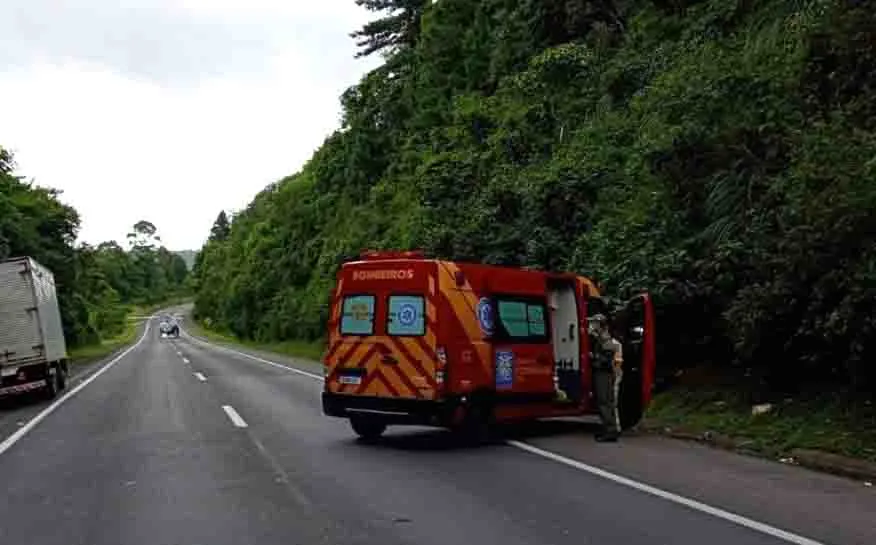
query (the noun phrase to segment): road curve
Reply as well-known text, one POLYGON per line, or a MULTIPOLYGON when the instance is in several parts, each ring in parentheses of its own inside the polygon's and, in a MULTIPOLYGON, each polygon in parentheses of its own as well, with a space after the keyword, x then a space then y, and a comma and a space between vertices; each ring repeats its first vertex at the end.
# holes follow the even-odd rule
MULTIPOLYGON (((631 438, 617 445, 596 445, 578 429, 548 423, 518 437, 522 442, 470 449, 454 442, 447 432, 418 428, 393 428, 378 445, 359 444, 344 421, 324 417, 319 409, 319 370, 300 362, 296 373, 287 369, 288 360, 259 356, 262 362, 188 337, 161 340, 153 326, 142 343, 96 375, 90 383, 46 414, 23 408, 22 418, 41 418, 13 441, 0 456, 0 542, 41 545, 224 544, 489 544, 687 544, 876 543, 872 522, 876 497, 856 483, 778 466, 795 474, 761 473, 775 478, 759 484, 781 496, 772 503, 761 493, 731 494, 734 480, 747 486, 758 472, 722 461, 706 475, 712 451, 678 450, 649 438, 631 438), (843 506, 838 525, 819 523, 832 504, 843 506), (804 520, 797 517, 819 498, 825 500, 821 515, 804 520), (670 495, 666 498, 611 476, 649 484, 670 495), (684 481, 679 463, 688 465, 691 478, 684 481), (727 520, 726 513, 742 515, 741 521, 727 520), (698 489, 697 480, 706 480, 709 490, 698 489), (633 464, 635 457, 644 455, 645 463, 633 464), (678 499, 702 502, 686 506, 678 499), (601 476, 586 468, 608 471, 601 476)), ((0 413, 0 441, 15 432, 4 424, 18 417, 0 413)))

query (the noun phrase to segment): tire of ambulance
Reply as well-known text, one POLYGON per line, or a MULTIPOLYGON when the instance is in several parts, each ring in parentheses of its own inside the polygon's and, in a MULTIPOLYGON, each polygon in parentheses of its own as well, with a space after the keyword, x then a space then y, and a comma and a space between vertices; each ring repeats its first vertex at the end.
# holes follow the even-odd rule
POLYGON ((362 440, 369 442, 379 439, 385 431, 387 427, 386 423, 371 417, 359 416, 354 416, 350 418, 350 423, 353 430, 362 440))
POLYGON ((486 444, 494 440, 495 424, 493 405, 486 396, 475 396, 465 409, 464 417, 460 426, 455 429, 462 437, 465 441, 477 445, 486 444))

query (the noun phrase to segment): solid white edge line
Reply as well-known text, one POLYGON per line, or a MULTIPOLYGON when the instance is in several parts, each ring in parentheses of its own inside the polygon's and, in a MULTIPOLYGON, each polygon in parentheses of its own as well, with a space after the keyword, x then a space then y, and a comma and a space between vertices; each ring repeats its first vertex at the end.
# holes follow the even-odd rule
POLYGON ((824 545, 823 543, 750 519, 746 517, 727 511, 621 476, 567 457, 542 449, 520 441, 510 440, 508 444, 528 452, 637 490, 684 506, 736 524, 798 545, 824 545))
POLYGON ((120 354, 107 363, 100 369, 72 389, 67 392, 35 416, 23 426, 16 431, 0 443, 0 456, 4 453, 23 437, 39 424, 42 420, 52 413, 64 403, 108 370, 132 351, 136 348, 146 339, 149 332, 152 317, 147 318, 145 328, 143 333, 139 340, 120 354))
POLYGON ((194 373, 194 375, 198 380, 202 382, 206 382, 207 379, 206 378, 202 373, 198 372, 194 373))
POLYGON ((187 337, 196 342, 215 350, 231 353, 237 355, 294 373, 321 381, 324 380, 322 376, 284 365, 249 354, 221 346, 206 342, 186 333, 187 337))
POLYGON ((236 411, 232 406, 228 405, 223 405, 222 408, 235 426, 240 428, 244 428, 248 427, 247 423, 243 419, 236 411))
MULTIPOLYGON (((587 472, 591 474, 657 497, 673 502, 732 523, 799 545, 825 545, 824 543, 807 538, 734 513, 648 485, 537 447, 521 441, 511 440, 505 442, 514 447, 556 462, 587 472)), ((307 372, 231 349, 212 344, 187 334, 189 338, 210 348, 235 354, 312 378, 322 382, 324 377, 307 372)))

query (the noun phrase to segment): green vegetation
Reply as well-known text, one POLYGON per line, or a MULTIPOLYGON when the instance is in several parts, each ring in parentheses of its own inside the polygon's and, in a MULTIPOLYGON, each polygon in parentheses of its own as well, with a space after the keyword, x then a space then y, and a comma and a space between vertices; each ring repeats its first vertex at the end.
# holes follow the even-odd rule
POLYGON ((99 342, 85 345, 77 346, 69 350, 69 356, 74 365, 83 365, 104 358, 115 351, 133 343, 136 339, 137 325, 142 322, 135 310, 134 315, 128 317, 121 332, 114 336, 105 336, 99 342))
POLYGON ((182 251, 173 252, 180 256, 183 260, 187 266, 190 271, 193 266, 196 258, 197 251, 191 250, 182 250, 182 251))
POLYGON ((137 221, 128 237, 129 249, 124 249, 115 242, 106 242, 96 246, 74 244, 80 221, 76 210, 59 202, 57 191, 37 186, 15 175, 13 156, 0 147, 0 258, 30 256, 52 270, 55 277, 67 343, 75 357, 88 356, 132 338, 133 331, 127 319, 133 305, 155 305, 185 295, 188 288, 188 270, 182 258, 161 246, 156 227, 147 221, 137 221))
POLYGON ((871 405, 854 404, 835 394, 816 393, 792 398, 779 399, 767 414, 752 415, 752 407, 738 391, 712 388, 700 389, 679 388, 657 395, 648 415, 646 426, 700 436, 708 432, 730 436, 734 447, 774 458, 791 454, 794 449, 810 449, 835 453, 876 462, 876 410, 871 405))
POLYGON ((434 256, 577 271, 605 282, 611 294, 623 297, 643 288, 652 291, 658 304, 660 380, 672 377, 677 369, 707 363, 757 377, 754 388, 769 396, 817 381, 824 390, 870 395, 876 390, 876 318, 873 302, 876 291, 876 171, 876 99, 872 85, 876 69, 876 11, 867 3, 824 0, 789 2, 778 0, 440 0, 360 0, 383 17, 355 33, 365 55, 380 51, 387 61, 342 95, 343 127, 330 136, 301 171, 269 186, 231 221, 221 216, 195 265, 196 315, 241 338, 267 341, 320 339, 332 277, 340 260, 365 248, 403 249, 421 247, 434 256))
POLYGON ((674 389, 659 396, 652 415, 659 422, 751 437, 756 449, 768 453, 802 445, 872 458, 873 422, 862 399, 876 394, 876 214, 876 11, 870 3, 833 0, 487 0, 360 1, 384 16, 355 34, 365 55, 381 51, 387 61, 342 95, 343 127, 330 136, 301 171, 269 186, 231 221, 221 215, 194 267, 195 316, 239 338, 265 342, 320 339, 337 264, 365 248, 422 249, 438 257, 581 272, 605 283, 611 295, 623 298, 645 288, 654 295, 658 310, 658 373, 661 387, 671 384, 681 370, 704 366, 744 379, 730 388, 674 389), (751 418, 750 405, 767 400, 780 404, 774 415, 751 418))
POLYGON ((191 333, 219 343, 239 345, 259 350, 312 361, 311 362, 317 365, 325 348, 322 342, 314 341, 293 340, 270 342, 258 342, 237 337, 232 334, 218 332, 201 323, 196 323, 187 324, 186 329, 191 333))

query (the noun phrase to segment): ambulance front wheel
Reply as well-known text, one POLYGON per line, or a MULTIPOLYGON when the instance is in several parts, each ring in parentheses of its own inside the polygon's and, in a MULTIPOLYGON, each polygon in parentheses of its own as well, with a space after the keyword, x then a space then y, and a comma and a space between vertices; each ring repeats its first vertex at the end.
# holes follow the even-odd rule
POLYGON ((378 439, 385 431, 387 427, 385 423, 372 417, 360 416, 354 416, 349 419, 354 432, 365 441, 372 441, 378 439))

